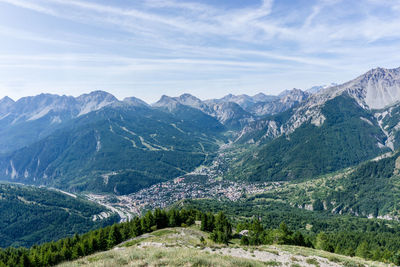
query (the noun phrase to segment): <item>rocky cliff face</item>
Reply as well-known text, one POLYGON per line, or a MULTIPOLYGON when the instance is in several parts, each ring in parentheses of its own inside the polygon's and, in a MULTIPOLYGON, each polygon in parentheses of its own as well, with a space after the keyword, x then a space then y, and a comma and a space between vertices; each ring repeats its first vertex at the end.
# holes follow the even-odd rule
MULTIPOLYGON (((282 93, 279 101, 263 104, 254 105, 258 108, 252 112, 260 114, 265 112, 271 114, 276 110, 281 109, 282 111, 290 107, 281 107, 286 103, 295 107, 292 114, 278 127, 279 123, 272 118, 262 119, 267 126, 264 130, 266 136, 274 138, 283 134, 288 134, 293 132, 303 124, 309 122, 316 126, 322 126, 326 119, 322 111, 326 102, 335 98, 341 95, 348 95, 356 101, 360 107, 369 112, 376 118, 368 121, 372 124, 379 125, 381 129, 387 137, 385 144, 380 144, 393 150, 399 146, 400 142, 395 139, 400 128, 395 118, 400 119, 399 103, 400 99, 400 68, 394 69, 388 69, 378 68, 369 71, 353 80, 343 84, 329 87, 312 94, 295 89, 291 91, 286 91, 282 93), (298 103, 297 107, 292 103, 298 103)), ((259 131, 259 127, 253 127, 250 125, 242 130, 241 136, 254 135, 253 131, 259 131)))
POLYGON ((285 91, 278 95, 277 99, 271 101, 265 102, 260 102, 256 103, 251 107, 250 107, 248 111, 259 116, 270 114, 274 114, 282 112, 287 110, 295 106, 306 100, 310 95, 310 94, 299 89, 295 89, 285 91))
POLYGON ((152 105, 155 107, 167 108, 170 112, 176 109, 181 105, 188 106, 193 108, 198 109, 207 114, 215 118, 220 122, 225 125, 236 129, 241 127, 254 120, 254 116, 244 110, 243 110, 241 106, 234 102, 216 101, 203 101, 189 94, 184 94, 178 97, 162 96, 160 100, 152 105))
POLYGON ((328 89, 316 95, 316 98, 332 98, 345 92, 346 92, 356 99, 359 104, 365 108, 372 109, 381 109, 392 105, 400 101, 400 68, 393 69, 377 68, 371 70, 355 79, 343 84, 328 89))
POLYGON ((368 110, 372 110, 389 108, 400 101, 400 68, 394 69, 388 69, 378 68, 369 71, 353 80, 338 86, 334 86, 310 96, 308 100, 304 104, 300 105, 296 112, 287 123, 286 128, 289 132, 294 130, 305 122, 311 120, 316 126, 321 125, 324 121, 324 117, 321 113, 321 108, 325 102, 338 96, 343 94, 347 94, 354 98, 361 107, 368 110))

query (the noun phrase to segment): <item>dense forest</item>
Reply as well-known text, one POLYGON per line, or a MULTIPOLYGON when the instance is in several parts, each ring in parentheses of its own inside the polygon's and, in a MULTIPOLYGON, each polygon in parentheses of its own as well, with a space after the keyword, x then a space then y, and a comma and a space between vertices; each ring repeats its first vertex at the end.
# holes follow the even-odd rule
POLYGON ((237 202, 208 200, 187 200, 183 203, 186 207, 214 213, 224 211, 236 226, 237 233, 244 229, 250 230, 250 235, 242 240, 242 244, 248 244, 253 245, 274 243, 307 246, 349 256, 359 256, 364 258, 400 264, 400 240, 398 236, 400 229, 400 223, 395 221, 361 218, 348 215, 338 215, 320 211, 310 211, 292 207, 286 204, 272 201, 259 200, 250 198, 244 201, 237 202), (282 230, 283 228, 292 230, 282 230))
POLYGON ((395 153, 394 155, 377 161, 371 161, 365 162, 357 166, 327 175, 322 176, 312 181, 303 181, 285 185, 253 197, 259 201, 266 199, 289 203, 294 206, 299 207, 308 207, 318 211, 325 210, 333 213, 348 214, 354 215, 366 218, 369 217, 399 218, 400 216, 398 205, 398 200, 400 197, 400 184, 399 167, 396 163, 399 157, 399 153, 395 153))
POLYGON ((80 235, 76 235, 57 241, 34 246, 30 248, 9 248, 0 250, 0 266, 51 266, 64 261, 68 261, 100 251, 107 250, 124 241, 142 234, 167 227, 187 227, 201 220, 201 230, 209 232, 211 239, 216 242, 228 244, 233 237, 238 237, 237 233, 245 229, 249 231, 247 235, 243 235, 240 241, 242 245, 279 244, 293 245, 310 247, 351 256, 359 256, 364 258, 400 264, 400 241, 397 235, 398 229, 393 229, 392 233, 387 229, 377 224, 374 232, 370 229, 366 231, 361 231, 362 225, 358 229, 348 230, 339 228, 334 232, 319 231, 316 233, 293 230, 283 220, 277 228, 265 221, 260 221, 262 217, 256 217, 251 220, 245 220, 236 224, 236 236, 232 231, 233 225, 229 218, 223 213, 202 212, 196 209, 187 208, 183 209, 171 209, 167 211, 158 209, 153 212, 149 210, 142 218, 137 217, 128 222, 116 224, 80 235))
POLYGON ((166 211, 157 209, 153 212, 149 211, 142 218, 137 217, 129 222, 116 224, 92 231, 82 235, 77 234, 72 237, 65 238, 55 242, 46 243, 41 245, 36 245, 30 248, 15 248, 11 247, 0 250, 0 266, 51 266, 64 261, 69 261, 96 252, 110 249, 121 242, 148 232, 167 227, 173 227, 180 226, 185 227, 194 224, 196 220, 208 221, 207 227, 202 229, 211 233, 210 236, 215 242, 222 243, 227 243, 232 236, 232 226, 227 217, 222 212, 216 215, 203 213, 197 210, 190 209, 172 210, 166 211))
POLYGON ((112 214, 106 219, 93 221, 93 216, 101 213, 107 211, 104 207, 80 198, 75 198, 59 192, 52 190, 41 188, 11 184, 0 184, 0 247, 15 246, 31 246, 35 244, 57 240, 66 236, 71 236, 75 233, 84 233, 93 229, 110 225, 119 220, 118 214, 112 214))

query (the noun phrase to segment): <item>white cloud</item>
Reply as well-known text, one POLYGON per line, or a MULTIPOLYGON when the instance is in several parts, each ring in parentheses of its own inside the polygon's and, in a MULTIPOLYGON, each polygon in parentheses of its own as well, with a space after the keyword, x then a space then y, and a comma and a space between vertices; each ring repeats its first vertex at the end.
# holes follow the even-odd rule
MULTIPOLYGON (((43 50, 33 54, 25 53, 18 54, 0 50, 0 68, 3 74, 10 68, 20 76, 44 73, 55 69, 64 75, 59 81, 66 84, 69 79, 79 79, 76 84, 97 84, 94 79, 99 79, 105 71, 110 79, 122 79, 125 84, 133 83, 137 85, 161 83, 153 78, 162 75, 166 82, 175 81, 177 85, 197 83, 201 80, 218 82, 220 86, 227 85, 220 80, 229 81, 230 86, 235 83, 249 85, 254 83, 245 80, 257 77, 257 85, 268 79, 258 77, 267 72, 270 83, 279 84, 273 79, 284 79, 285 74, 290 75, 296 70, 331 78, 327 73, 336 73, 340 77, 365 71, 376 64, 395 65, 400 59, 396 51, 400 44, 400 18, 398 14, 400 1, 379 1, 375 0, 353 1, 327 0, 293 8, 284 1, 263 0, 256 5, 240 8, 232 8, 196 2, 172 0, 151 0, 124 2, 122 6, 108 0, 105 4, 81 0, 0 0, 0 2, 36 12, 53 21, 61 18, 64 24, 71 24, 59 39, 47 34, 45 28, 43 32, 0 26, 0 34, 23 40, 43 43, 43 50), (52 45, 67 46, 62 50, 46 50, 52 45), (88 27, 81 31, 77 24, 88 27), (96 28, 96 34, 89 31, 96 28), (88 73, 86 79, 81 73, 88 73)), ((106 84, 114 84, 109 79, 106 84)))

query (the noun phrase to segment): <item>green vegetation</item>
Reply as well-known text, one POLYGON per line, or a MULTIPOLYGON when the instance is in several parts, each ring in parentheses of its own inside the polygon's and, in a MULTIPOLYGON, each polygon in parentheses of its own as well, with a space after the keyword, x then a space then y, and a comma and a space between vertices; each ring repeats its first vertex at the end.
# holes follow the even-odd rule
POLYGON ((105 108, 96 112, 92 112, 70 122, 64 128, 37 142, 0 158, 0 169, 2 173, 7 173, 10 180, 25 183, 50 186, 71 191, 111 192, 118 194, 128 194, 162 181, 177 177, 193 170, 198 166, 208 163, 213 158, 213 154, 218 148, 217 142, 221 142, 225 138, 222 134, 224 128, 218 121, 196 109, 182 106, 182 110, 173 114, 154 109, 126 107, 114 108, 105 108))
POLYGON ((394 147, 394 149, 398 149, 400 146, 400 132, 397 126, 400 120, 400 105, 397 104, 386 110, 384 110, 380 110, 380 112, 385 113, 387 110, 388 114, 382 118, 382 115, 377 118, 382 121, 382 128, 384 128, 388 133, 392 133, 394 137, 393 143, 394 147))
MULTIPOLYGON (((252 245, 251 250, 243 249, 234 243, 230 247, 230 240, 232 233, 227 231, 232 227, 230 222, 222 212, 215 215, 192 209, 171 210, 167 211, 157 209, 153 212, 150 211, 140 218, 136 218, 129 222, 117 224, 57 241, 34 246, 29 249, 23 248, 8 248, 0 251, 0 266, 49 266, 65 261, 70 261, 100 251, 108 250, 119 244, 122 250, 134 246, 140 248, 161 244, 169 249, 147 250, 132 250, 130 255, 137 255, 129 258, 116 255, 114 250, 104 254, 99 254, 77 261, 74 266, 97 262, 101 264, 118 260, 114 265, 125 265, 133 260, 141 262, 162 262, 174 265, 183 261, 189 266, 221 264, 225 261, 230 264, 233 259, 237 263, 249 263, 249 260, 235 259, 224 256, 222 262, 220 258, 206 257, 207 260, 202 263, 195 263, 202 257, 196 255, 205 253, 233 255, 246 253, 247 257, 256 257, 255 249, 258 255, 264 251, 271 257, 276 258, 264 260, 263 264, 277 266, 282 264, 275 259, 282 253, 271 247, 253 246, 264 244, 308 246, 328 251, 333 251, 346 255, 363 257, 369 259, 400 263, 400 258, 398 252, 400 246, 398 238, 391 238, 378 232, 377 237, 373 238, 366 233, 356 232, 349 233, 345 232, 328 233, 320 232, 315 236, 310 233, 304 234, 298 231, 294 232, 284 223, 280 223, 279 228, 265 228, 258 219, 248 222, 239 223, 236 228, 237 232, 243 229, 249 230, 249 236, 242 236, 240 243, 245 246, 252 245), (176 230, 172 228, 156 231, 168 227, 182 226, 186 227, 194 224, 197 219, 202 221, 201 228, 209 232, 208 236, 198 230, 181 228, 176 230), (211 245, 210 249, 203 252, 192 249, 196 247, 205 249, 205 245, 211 245), (384 251, 372 241, 377 240, 386 247, 384 251), (186 248, 191 247, 190 251, 175 248, 185 244, 186 248), (192 253, 195 257, 189 257, 187 253, 192 253), (167 260, 165 255, 174 256, 167 260), (239 249, 239 252, 231 251, 231 249, 239 249), (177 255, 178 250, 181 254, 177 255)), ((300 253, 296 257, 292 257, 292 263, 297 264, 300 259, 317 266, 320 262, 315 258, 310 258, 300 253)), ((332 258, 332 254, 326 254, 335 261, 346 262, 339 256, 332 258)), ((250 261, 253 265, 258 266, 256 262, 250 261)), ((352 261, 347 262, 354 265, 352 261)))
POLYGON ((277 188, 266 193, 254 196, 259 199, 273 199, 276 201, 282 201, 297 206, 303 207, 307 206, 318 211, 326 210, 335 213, 350 214, 365 217, 390 216, 387 218, 395 218, 400 216, 398 201, 400 197, 400 179, 398 166, 399 154, 394 155, 377 161, 371 161, 363 163, 361 165, 338 172, 320 177, 311 181, 295 183, 290 183, 277 188))
MULTIPOLYGON (((76 259, 83 256, 91 254, 95 252, 110 249, 123 241, 133 237, 159 229, 184 225, 193 225, 196 219, 200 219, 204 214, 198 211, 182 209, 183 210, 171 210, 167 212, 162 210, 156 210, 153 214, 150 210, 141 218, 136 217, 135 219, 129 222, 117 224, 89 232, 82 235, 76 235, 72 238, 69 237, 56 242, 52 242, 34 246, 29 249, 21 248, 8 248, 0 251, 0 266, 15 266, 19 265, 26 266, 45 266, 54 265, 63 261, 76 259)), ((216 235, 215 242, 221 242, 227 240, 225 228, 231 228, 230 223, 222 213, 210 220, 216 222, 210 226, 212 230, 212 236, 216 235)), ((215 216, 210 214, 207 216, 215 216)))
POLYGON ((349 257, 304 247, 273 244, 273 246, 265 245, 247 247, 237 244, 235 239, 228 244, 217 244, 207 237, 207 233, 200 231, 197 226, 168 228, 155 231, 151 233, 140 236, 126 243, 121 244, 110 251, 97 253, 71 262, 62 263, 60 266, 233 266, 306 266, 308 260, 323 266, 330 261, 345 266, 388 266, 378 262, 368 262, 356 257, 349 257), (200 242, 203 237, 204 242, 200 242))
POLYGON ((115 222, 119 219, 119 215, 113 214, 108 218, 96 221, 92 220, 93 216, 105 211, 104 207, 98 205, 80 198, 74 198, 65 194, 43 188, 6 184, 0 184, 0 247, 15 246, 31 246, 34 244, 46 242, 59 239, 67 236, 71 236, 75 233, 83 233, 93 229, 106 226, 115 222))
POLYGON ((243 259, 235 257, 224 256, 213 253, 208 253, 198 249, 182 248, 155 248, 149 247, 145 249, 139 249, 132 247, 124 250, 111 251, 94 255, 72 262, 61 264, 62 267, 95 266, 191 266, 195 267, 228 266, 239 266, 258 267, 267 266, 264 262, 248 259, 243 259))
POLYGON ((217 212, 222 210, 237 223, 237 232, 244 229, 249 230, 249 237, 242 237, 241 244, 245 245, 274 244, 272 243, 307 246, 313 247, 327 251, 350 256, 358 256, 370 259, 400 264, 398 257, 400 249, 400 240, 398 236, 400 229, 400 222, 361 218, 345 215, 339 215, 323 212, 311 211, 295 208, 283 203, 254 197, 238 202, 207 200, 186 200, 184 206, 206 211, 217 212), (260 218, 261 222, 254 220, 254 216, 260 218), (370 253, 365 253, 366 249, 370 253))
POLYGON ((255 152, 246 153, 238 159, 229 176, 233 179, 247 179, 251 181, 273 181, 294 180, 311 178, 321 174, 328 173, 358 164, 388 150, 377 145, 378 142, 384 143, 386 137, 377 124, 372 114, 362 108, 350 96, 342 95, 326 102, 322 109, 322 113, 326 118, 322 126, 315 126, 311 122, 305 123, 290 134, 279 137, 262 146, 255 152))

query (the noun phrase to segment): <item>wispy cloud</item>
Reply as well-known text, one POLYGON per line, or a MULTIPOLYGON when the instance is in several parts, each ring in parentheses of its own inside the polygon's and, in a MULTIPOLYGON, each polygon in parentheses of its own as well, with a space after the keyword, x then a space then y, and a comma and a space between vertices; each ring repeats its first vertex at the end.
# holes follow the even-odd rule
MULTIPOLYGON (((174 80, 189 85, 202 79, 219 81, 217 77, 242 84, 251 77, 256 77, 258 82, 270 82, 278 87, 279 81, 273 81, 272 72, 276 80, 290 74, 293 86, 300 87, 308 85, 296 70, 321 74, 326 82, 331 82, 332 77, 345 77, 362 72, 377 64, 395 65, 400 59, 395 52, 400 43, 400 16, 400 1, 378 0, 347 1, 333 0, 307 1, 300 5, 295 2, 264 0, 243 1, 239 6, 230 3, 194 1, 162 0, 125 1, 53 0, 0 0, 3 6, 31 13, 43 20, 42 24, 17 23, 0 17, 0 36, 21 40, 18 46, 0 44, 1 73, 5 78, 11 72, 6 69, 12 69, 21 76, 32 73, 39 74, 39 70, 48 71, 52 69, 61 71, 57 75, 61 82, 77 77, 85 85, 99 78, 102 71, 107 71, 110 79, 123 77, 124 83, 147 84, 152 82, 151 77, 162 75, 168 81, 174 80), (43 44, 32 47, 31 42, 43 44), (84 79, 82 72, 89 73, 84 79), (19 46, 24 48, 17 54, 19 46), (261 73, 266 73, 263 81, 261 73), (336 76, 326 74, 336 72, 336 76), (296 80, 301 84, 295 86, 296 80), (53 27, 43 27, 47 24, 53 27)), ((280 90, 287 86, 287 82, 281 82, 280 90)), ((247 84, 255 84, 249 80, 247 84)))

